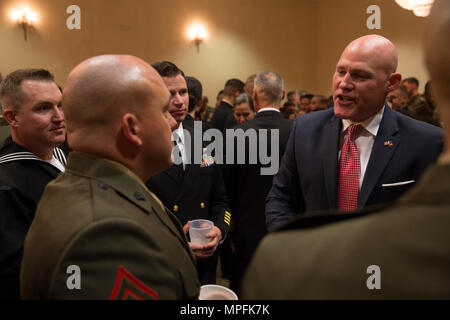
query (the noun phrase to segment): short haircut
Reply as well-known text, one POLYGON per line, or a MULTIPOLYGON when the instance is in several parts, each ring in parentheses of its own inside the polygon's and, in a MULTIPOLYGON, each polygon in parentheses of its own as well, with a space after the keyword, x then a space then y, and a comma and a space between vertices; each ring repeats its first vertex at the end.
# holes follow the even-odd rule
POLYGON ((297 107, 297 106, 294 102, 290 101, 286 101, 283 105, 283 108, 288 107, 294 106, 297 107))
POLYGON ((49 81, 54 82, 54 77, 48 70, 42 69, 19 69, 7 75, 2 81, 0 85, 0 103, 2 104, 3 108, 8 107, 12 108, 14 111, 18 111, 20 107, 24 102, 26 98, 22 88, 22 82, 26 80, 49 81))
POLYGON ((323 104, 327 105, 328 103, 328 98, 323 95, 314 95, 314 97, 318 97, 320 100, 318 101, 322 104, 323 104))
POLYGON ((402 83, 406 82, 410 83, 414 83, 418 88, 419 86, 419 82, 417 78, 413 77, 408 77, 410 78, 405 78, 402 82, 402 83))
POLYGON ((246 93, 241 93, 236 97, 234 105, 236 106, 241 104, 244 103, 248 103, 251 110, 254 111, 255 111, 253 103, 253 100, 251 96, 246 93))
POLYGON ((291 91, 287 93, 287 98, 290 99, 290 97, 298 93, 295 91, 291 91))
POLYGON ((219 100, 221 95, 223 99, 224 91, 223 89, 219 91, 216 97, 216 100, 219 100))
POLYGON ((268 102, 274 103, 278 103, 282 100, 283 94, 284 83, 282 78, 277 72, 268 70, 270 71, 265 71, 257 75, 255 79, 255 86, 260 90, 264 97, 268 102))
POLYGON ((202 98, 202 90, 203 92, 202 86, 199 80, 194 77, 188 76, 184 79, 186 79, 187 87, 188 88, 189 100, 188 112, 191 112, 194 108, 195 106, 199 104, 202 98))
POLYGON ((226 96, 230 96, 234 94, 237 90, 239 93, 243 93, 244 91, 244 89, 245 83, 238 79, 234 78, 233 79, 229 79, 225 84, 224 91, 224 95, 226 96))
POLYGON ((406 97, 406 99, 409 95, 408 90, 405 85, 400 85, 395 89, 398 90, 400 94, 402 97, 406 97))
POLYGON ((161 61, 152 64, 152 67, 158 72, 161 77, 177 77, 175 76, 182 75, 185 79, 185 75, 183 71, 177 67, 174 63, 167 61, 161 61))
POLYGON ((312 99, 314 95, 312 94, 307 93, 305 94, 304 94, 300 96, 300 100, 305 98, 310 99, 312 99))

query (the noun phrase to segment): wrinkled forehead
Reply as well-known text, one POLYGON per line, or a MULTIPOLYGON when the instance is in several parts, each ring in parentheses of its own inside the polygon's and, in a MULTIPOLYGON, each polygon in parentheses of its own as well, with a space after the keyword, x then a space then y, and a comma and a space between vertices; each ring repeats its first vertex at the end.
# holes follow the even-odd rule
POLYGON ((367 51, 345 50, 342 54, 336 66, 337 69, 343 68, 358 71, 364 71, 376 74, 381 72, 386 73, 391 69, 389 61, 387 61, 383 54, 378 51, 369 52, 367 51))

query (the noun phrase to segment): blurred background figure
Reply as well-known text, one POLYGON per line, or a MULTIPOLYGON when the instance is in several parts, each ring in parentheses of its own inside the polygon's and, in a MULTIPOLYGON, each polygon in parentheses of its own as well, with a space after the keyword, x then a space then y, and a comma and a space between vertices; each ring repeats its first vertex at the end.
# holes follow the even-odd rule
POLYGON ((418 90, 419 86, 419 82, 417 78, 413 77, 410 77, 403 80, 401 84, 405 86, 408 92, 408 100, 406 104, 402 109, 407 109, 411 117, 417 120, 423 121, 435 125, 439 125, 433 110, 428 104, 424 97, 420 94, 418 90))
POLYGON ((391 108, 395 110, 406 114, 409 115, 409 112, 405 109, 404 108, 408 100, 408 91, 406 87, 402 85, 401 85, 389 93, 388 94, 388 101, 391 108))
POLYGON ((328 100, 329 99, 322 95, 314 95, 312 99, 311 100, 310 108, 310 112, 314 111, 323 110, 327 109, 328 100))
POLYGON ((256 74, 251 74, 246 80, 244 89, 247 94, 251 97, 253 93, 254 83, 255 77, 256 79, 256 74))
POLYGON ((186 76, 185 80, 186 80, 188 91, 189 98, 188 113, 187 113, 184 121, 191 122, 195 120, 201 120, 200 104, 202 99, 203 87, 199 80, 194 77, 186 76))
POLYGON ((300 109, 308 113, 311 111, 310 108, 311 101, 314 95, 307 93, 300 96, 300 109))
POLYGON ((297 109, 297 105, 294 102, 290 101, 286 101, 280 109, 280 111, 283 117, 286 119, 292 120, 292 118, 295 118, 297 109))
POLYGON ((233 109, 235 100, 238 95, 244 92, 245 83, 238 79, 234 78, 226 81, 224 88, 224 95, 219 105, 214 112, 213 116, 210 123, 211 127, 222 131, 226 128, 230 128, 237 124, 233 115, 233 109))
POLYGON ((287 93, 287 101, 293 103, 296 107, 296 108, 300 106, 300 98, 299 94, 295 91, 291 91, 287 93))
POLYGON ((439 113, 437 109, 433 98, 432 81, 430 80, 426 82, 424 93, 423 95, 428 104, 428 105, 433 113, 433 116, 434 124, 438 126, 442 127, 442 124, 440 118, 439 113))
POLYGON ((242 93, 237 97, 235 101, 234 112, 234 116, 236 120, 237 124, 241 124, 253 119, 255 116, 255 112, 252 98, 246 93, 242 93))

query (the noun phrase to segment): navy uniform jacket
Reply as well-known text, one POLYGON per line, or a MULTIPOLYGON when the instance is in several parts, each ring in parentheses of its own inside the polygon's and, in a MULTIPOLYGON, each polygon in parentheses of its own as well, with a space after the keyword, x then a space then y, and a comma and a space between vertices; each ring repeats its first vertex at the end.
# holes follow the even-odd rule
POLYGON ((234 230, 232 240, 234 244, 235 252, 233 259, 233 269, 230 284, 231 288, 239 293, 241 281, 250 260, 259 242, 267 232, 265 221, 265 199, 272 185, 273 175, 262 175, 261 168, 267 168, 271 166, 276 166, 275 172, 278 170, 281 158, 284 152, 292 126, 292 121, 283 118, 280 112, 274 111, 263 111, 256 114, 255 118, 243 124, 234 127, 235 131, 240 129, 248 133, 253 131, 257 133, 267 132, 267 154, 273 153, 275 157, 270 157, 272 162, 278 161, 278 167, 275 163, 261 164, 263 159, 259 158, 256 164, 250 164, 249 153, 250 148, 257 147, 253 150, 259 155, 261 136, 256 135, 256 141, 245 140, 245 164, 231 164, 225 165, 224 174, 227 190, 230 200, 233 214, 234 230), (273 129, 278 130, 278 139, 272 142, 273 129))
MULTIPOLYGON (((259 161, 255 164, 249 164, 248 151, 249 153, 249 142, 247 139, 245 148, 246 158, 246 164, 225 165, 225 180, 228 194, 230 199, 233 215, 233 219, 235 224, 234 241, 236 249, 236 255, 243 259, 249 260, 257 246, 260 239, 267 233, 265 221, 265 199, 272 185, 273 175, 261 175, 261 167, 269 167, 268 163, 264 165, 259 161)), ((279 137, 277 141, 278 146, 271 145, 270 133, 268 134, 267 145, 268 152, 278 150, 278 163, 279 165, 287 143, 292 126, 292 122, 284 118, 279 111, 263 111, 256 114, 255 118, 243 124, 234 127, 235 130, 240 129, 246 131, 253 128, 257 133, 262 129, 271 130, 275 129, 279 130, 279 137)), ((260 138, 257 136, 256 144, 259 150, 260 138)))
MULTIPOLYGON (((191 151, 192 159, 191 164, 186 164, 184 172, 181 165, 173 165, 168 169, 154 176, 146 182, 146 186, 161 200, 163 204, 171 210, 180 221, 183 226, 190 220, 199 219, 207 219, 212 221, 222 232, 222 240, 227 235, 231 217, 228 198, 226 194, 224 182, 221 168, 215 163, 207 167, 203 167, 199 164, 194 164, 194 136, 193 127, 183 121, 183 128, 190 132, 192 139, 191 151)), ((215 283, 216 279, 217 251, 213 256, 205 259, 201 259, 197 261, 198 273, 201 284, 215 283)))
MULTIPOLYGON (((266 209, 266 221, 270 232, 286 222, 292 217, 301 212, 337 208, 339 139, 342 129, 342 121, 334 115, 334 109, 328 109, 301 116, 296 119, 279 172, 274 179, 272 188, 267 198, 266 209)), ((415 183, 386 186, 382 185, 412 181, 416 182, 427 167, 437 159, 443 148, 443 131, 439 128, 410 118, 392 110, 386 105, 372 150, 361 189, 359 193, 358 208, 394 201, 415 183)))
MULTIPOLYGON (((46 185, 60 174, 59 169, 37 157, 26 149, 13 142, 9 137, 0 152, 0 299, 19 299, 19 272, 23 251, 24 239, 33 220, 36 208, 46 185)), ((65 166, 65 158, 63 152, 56 147, 53 155, 65 166)))
MULTIPOLYGON (((190 163, 192 164, 186 164, 184 172, 180 165, 173 165, 168 169, 154 176, 146 182, 147 187, 160 199, 165 206, 171 210, 184 226, 189 220, 200 219, 208 219, 214 222, 214 223, 221 231, 224 239, 228 231, 230 216, 229 202, 225 190, 222 172, 215 163, 208 167, 203 167, 199 164, 190 163)), ((194 134, 192 126, 186 125, 183 127, 190 132, 193 141, 194 134)), ((192 142, 191 151, 195 147, 192 142)), ((194 162, 194 157, 192 152, 192 162, 194 162)))

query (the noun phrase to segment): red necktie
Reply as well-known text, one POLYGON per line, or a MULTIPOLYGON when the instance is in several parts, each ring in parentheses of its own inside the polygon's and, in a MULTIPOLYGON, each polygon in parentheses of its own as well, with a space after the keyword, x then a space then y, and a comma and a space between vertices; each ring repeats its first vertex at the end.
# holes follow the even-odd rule
POLYGON ((355 140, 358 136, 362 128, 360 125, 349 125, 347 137, 343 145, 339 165, 339 175, 338 198, 338 209, 342 211, 352 211, 357 209, 359 188, 360 166, 359 152, 355 143, 355 140))

